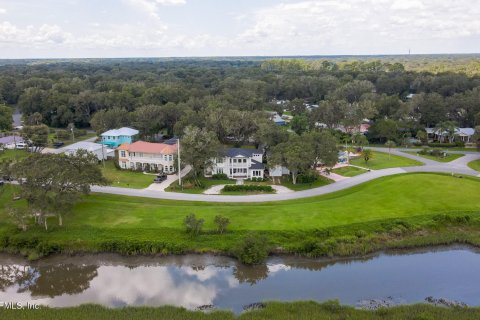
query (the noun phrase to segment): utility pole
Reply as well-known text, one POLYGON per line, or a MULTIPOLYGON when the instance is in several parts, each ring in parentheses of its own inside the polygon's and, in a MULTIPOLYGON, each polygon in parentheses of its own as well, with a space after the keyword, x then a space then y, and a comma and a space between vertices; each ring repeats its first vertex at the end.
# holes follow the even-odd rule
POLYGON ((180 149, 180 138, 178 138, 177 141, 177 147, 178 161, 177 159, 178 165, 178 170, 179 184, 180 188, 182 186, 181 177, 181 166, 180 149))
MULTIPOLYGON (((102 160, 103 166, 105 169, 105 160, 104 149, 104 145, 105 144, 101 143, 102 149, 102 160)), ((115 159, 114 160, 115 162, 115 159)))

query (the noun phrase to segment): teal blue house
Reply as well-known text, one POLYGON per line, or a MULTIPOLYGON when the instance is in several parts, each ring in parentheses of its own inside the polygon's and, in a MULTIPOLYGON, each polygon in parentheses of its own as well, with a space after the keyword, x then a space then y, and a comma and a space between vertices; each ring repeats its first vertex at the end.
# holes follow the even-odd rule
POLYGON ((136 141, 136 139, 138 136, 139 132, 138 130, 126 127, 122 127, 124 128, 110 130, 101 134, 101 143, 111 148, 116 148, 122 144, 130 144, 136 141))

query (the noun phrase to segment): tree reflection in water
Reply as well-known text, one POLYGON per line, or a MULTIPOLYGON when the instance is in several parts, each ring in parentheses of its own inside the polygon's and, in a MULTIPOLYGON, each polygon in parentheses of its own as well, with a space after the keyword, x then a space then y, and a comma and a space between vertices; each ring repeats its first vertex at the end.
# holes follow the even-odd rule
POLYGON ((97 276, 97 266, 87 265, 89 266, 70 265, 72 264, 63 265, 43 266, 37 267, 17 265, 0 265, 0 290, 4 291, 8 288, 14 286, 18 286, 18 293, 29 292, 32 297, 40 297, 47 296, 51 298, 65 294, 77 294, 82 292, 90 287, 90 281, 97 276))
POLYGON ((251 285, 253 285, 260 281, 265 279, 268 277, 269 269, 267 265, 263 264, 251 266, 243 265, 245 264, 238 263, 235 267, 233 271, 233 276, 238 280, 240 284, 244 283, 248 283, 251 285))
POLYGON ((21 288, 28 287, 32 285, 38 277, 39 273, 34 267, 28 266, 11 264, 9 265, 0 265, 0 290, 3 291, 12 286, 17 285, 21 288))

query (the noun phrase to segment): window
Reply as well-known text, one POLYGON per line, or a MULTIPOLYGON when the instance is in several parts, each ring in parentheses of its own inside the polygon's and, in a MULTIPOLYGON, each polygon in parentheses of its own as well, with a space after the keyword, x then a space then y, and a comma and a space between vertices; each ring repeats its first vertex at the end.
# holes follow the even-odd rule
POLYGON ((173 166, 170 166, 170 172, 171 172, 175 171, 173 170, 173 166))
POLYGON ((223 163, 224 161, 224 159, 222 158, 217 158, 216 161, 218 163, 223 163))
POLYGON ((169 155, 169 161, 173 161, 173 155, 169 155))
POLYGON ((126 155, 125 151, 121 151, 121 157, 126 157, 126 155))
POLYGON ((247 159, 243 159, 243 163, 247 163, 247 159))
POLYGON ((126 168, 127 166, 125 161, 122 161, 122 168, 126 168))

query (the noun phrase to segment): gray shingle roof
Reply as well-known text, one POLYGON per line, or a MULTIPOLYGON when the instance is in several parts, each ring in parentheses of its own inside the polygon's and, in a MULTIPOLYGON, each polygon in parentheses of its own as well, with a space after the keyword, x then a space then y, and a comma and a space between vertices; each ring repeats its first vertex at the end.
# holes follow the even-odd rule
POLYGON ((257 149, 251 149, 235 148, 231 148, 226 150, 225 155, 227 157, 235 157, 239 156, 248 157, 252 157, 253 154, 262 154, 262 151, 261 151, 257 149))
POLYGON ((252 165, 251 163, 250 169, 264 169, 264 164, 254 160, 252 160, 252 165))

